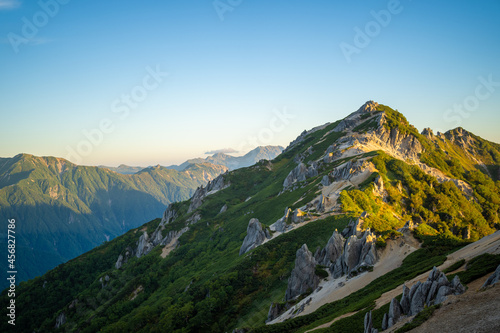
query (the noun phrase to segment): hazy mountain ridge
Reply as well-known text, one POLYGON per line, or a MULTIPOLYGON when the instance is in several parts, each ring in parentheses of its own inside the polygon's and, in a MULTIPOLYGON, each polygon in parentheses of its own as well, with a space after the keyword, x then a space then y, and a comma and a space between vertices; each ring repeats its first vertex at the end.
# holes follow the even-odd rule
MULTIPOLYGON (((444 254, 499 229, 500 185, 494 175, 500 164, 499 146, 459 129, 435 136, 429 129, 419 133, 399 112, 373 102, 368 102, 357 111, 342 120, 305 131, 271 162, 263 161, 252 166, 223 174, 209 186, 197 190, 197 195, 190 200, 170 205, 163 218, 151 221, 21 286, 17 304, 25 309, 18 322, 27 330, 51 331, 58 321, 66 331, 105 331, 132 330, 142 332, 166 331, 225 332, 238 327, 257 332, 291 332, 313 328, 350 311, 360 311, 356 316, 338 321, 337 331, 346 326, 353 332, 363 332, 363 317, 381 294, 445 261, 444 254), (349 246, 342 255, 347 260, 362 260, 353 256, 355 240, 362 235, 371 259, 383 258, 384 249, 397 249, 414 235, 427 246, 410 253, 405 252, 401 266, 364 286, 360 291, 308 313, 308 293, 289 285, 290 275, 299 286, 302 279, 312 280, 327 288, 323 278, 333 282, 331 274, 343 274, 344 268, 314 266, 319 260, 328 266, 330 237, 336 228, 349 238, 349 246), (289 319, 281 323, 264 326, 265 320, 282 314, 291 307, 289 319), (302 257, 308 258, 307 270, 298 275, 291 272, 295 264, 301 265, 302 257), (239 256, 243 244, 253 250, 239 256), (285 299, 285 294, 295 295, 298 291, 299 299, 285 299), (272 314, 272 308, 283 308, 272 314), (145 245, 148 255, 142 255, 145 245)), ((383 313, 389 311, 387 303, 374 313, 373 326, 380 327, 383 313)), ((372 274, 366 266, 366 271, 347 269, 348 274, 372 274)))
POLYGON ((272 160, 282 152, 284 148, 280 146, 260 146, 241 156, 233 156, 223 153, 217 153, 205 158, 198 158, 190 159, 178 166, 176 165, 166 167, 178 170, 183 170, 191 164, 196 164, 208 162, 213 164, 226 166, 230 170, 234 170, 239 168, 251 166, 252 165, 263 159, 272 160))

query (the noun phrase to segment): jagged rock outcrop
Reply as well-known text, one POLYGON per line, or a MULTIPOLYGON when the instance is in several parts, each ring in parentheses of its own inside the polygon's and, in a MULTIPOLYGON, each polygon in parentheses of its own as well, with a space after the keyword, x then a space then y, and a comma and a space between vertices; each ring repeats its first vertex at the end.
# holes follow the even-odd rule
POLYGON ((318 264, 329 267, 335 263, 342 254, 344 246, 345 240, 338 232, 336 229, 333 234, 330 238, 326 246, 315 255, 315 258, 318 264))
POLYGON ((162 225, 165 225, 169 223, 174 221, 177 217, 177 213, 174 209, 172 204, 169 204, 163 215, 161 222, 162 225))
POLYGON ((148 235, 146 231, 144 231, 142 235, 140 237, 137 243, 136 256, 136 257, 140 258, 148 253, 152 250, 154 246, 150 240, 148 235))
POLYGON ((316 289, 320 281, 319 277, 315 275, 316 262, 312 254, 305 243, 296 253, 295 266, 288 281, 288 286, 286 291, 285 300, 288 301, 307 291, 316 289))
MULTIPOLYGON (((163 246, 171 243, 174 238, 178 238, 184 233, 189 230, 188 226, 178 231, 174 230, 169 231, 166 236, 163 236, 163 232, 166 224, 173 221, 172 217, 169 219, 167 218, 164 223, 162 219, 162 221, 151 235, 150 237, 147 232, 143 230, 143 233, 137 242, 137 247, 135 251, 133 251, 138 258, 139 258, 147 254, 155 247, 159 245, 163 246)), ((186 221, 189 224, 195 223, 202 217, 198 214, 194 214, 191 218, 186 221)), ((123 263, 123 257, 121 261, 120 259, 121 255, 120 255, 114 267, 120 267, 123 263)))
POLYGON ((364 320, 364 333, 378 333, 378 330, 374 328, 373 327, 372 316, 372 312, 370 311, 366 313, 364 320))
POLYGON ((373 184, 374 186, 373 190, 373 194, 380 197, 385 198, 386 196, 383 179, 382 178, 380 175, 378 175, 375 180, 373 184))
POLYGON ((203 199, 207 196, 215 193, 230 186, 228 182, 226 183, 224 179, 224 175, 221 175, 211 181, 209 181, 206 187, 201 186, 197 188, 191 199, 190 205, 188 209, 188 213, 192 212, 201 206, 203 202, 203 199))
POLYGON ((316 202, 315 201, 316 209, 319 212, 325 212, 330 201, 330 198, 326 196, 323 195, 322 194, 316 202))
POLYGON ((355 235, 351 235, 346 241, 344 247, 342 255, 337 260, 334 265, 330 266, 330 271, 335 279, 343 275, 351 276, 363 271, 374 265, 378 259, 375 245, 376 237, 368 228, 363 234, 361 238, 359 238, 355 235))
POLYGON ((249 222, 247 229, 247 234, 245 237, 242 245, 238 254, 241 255, 253 249, 258 246, 264 242, 266 238, 271 238, 269 231, 264 228, 257 218, 252 218, 249 222))
POLYGON ((323 177, 321 181, 321 184, 324 186, 329 186, 331 184, 330 179, 328 175, 327 175, 323 176, 323 177))
POLYGON ((500 279, 500 264, 496 269, 494 273, 486 280, 482 287, 483 288, 484 288, 495 285, 500 279))
POLYGON ((172 243, 173 240, 177 241, 180 236, 189 230, 189 229, 190 228, 186 227, 182 229, 177 231, 175 230, 169 231, 165 237, 163 238, 159 244, 159 245, 164 246, 172 243))
POLYGON ((115 267, 116 269, 120 269, 122 266, 124 264, 128 262, 129 258, 135 254, 135 251, 129 246, 127 246, 124 252, 125 253, 120 254, 118 258, 116 264, 115 262, 115 267))
POLYGON ((290 217, 292 213, 291 209, 287 208, 286 207, 284 214, 284 216, 276 221, 276 222, 269 226, 270 230, 274 232, 274 231, 281 232, 285 232, 293 228, 293 225, 288 223, 290 217))
POLYGON ((267 323, 273 320, 289 309, 290 309, 291 306, 288 301, 283 304, 281 303, 275 303, 273 302, 270 307, 269 309, 267 318, 265 322, 267 323))
POLYGON ((64 312, 61 312, 56 319, 55 329, 56 327, 56 329, 61 327, 62 326, 66 323, 66 316, 64 312))
POLYGON ((351 160, 345 163, 344 163, 333 169, 330 174, 335 182, 345 180, 350 180, 354 176, 364 171, 368 166, 370 162, 359 160, 351 160))
POLYGON ((291 219, 292 223, 299 223, 303 222, 306 218, 310 218, 311 216, 310 214, 303 211, 297 208, 297 209, 294 210, 291 216, 291 219))
POLYGON ((408 220, 403 227, 397 230, 399 232, 404 233, 412 230, 416 228, 417 226, 417 224, 411 220, 408 220))
POLYGON ((290 171, 283 184, 283 188, 288 188, 294 184, 298 182, 304 181, 308 178, 313 177, 318 175, 317 164, 313 162, 308 168, 304 163, 300 162, 295 168, 290 171))
POLYGON ((402 297, 400 303, 397 299, 393 298, 390 305, 389 312, 384 318, 382 327, 384 329, 389 328, 395 324, 402 315, 416 315, 423 310, 425 306, 429 306, 439 304, 445 301, 447 296, 452 294, 457 295, 461 294, 465 292, 465 288, 461 283, 457 274, 450 283, 445 274, 434 267, 430 273, 427 280, 423 283, 419 281, 413 285, 411 289, 404 285, 402 297), (385 328, 384 323, 386 323, 385 328))
POLYGON ((430 128, 424 128, 422 132, 420 133, 424 136, 427 137, 427 138, 432 140, 434 136, 433 130, 430 128))
POLYGON ((344 238, 348 238, 353 235, 358 236, 356 237, 361 237, 363 233, 363 226, 364 220, 368 215, 369 214, 365 211, 355 220, 350 221, 350 222, 346 228, 342 231, 342 235, 344 238))
POLYGON ((189 217, 186 221, 188 224, 194 224, 201 220, 201 214, 200 214, 197 212, 195 213, 189 217))

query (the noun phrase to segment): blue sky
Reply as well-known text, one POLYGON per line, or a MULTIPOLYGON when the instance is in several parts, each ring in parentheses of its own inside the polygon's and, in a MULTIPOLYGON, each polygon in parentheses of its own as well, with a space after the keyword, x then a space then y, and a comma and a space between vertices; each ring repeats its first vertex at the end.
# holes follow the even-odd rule
POLYGON ((21 152, 64 157, 78 163, 90 165, 143 165, 180 163, 189 158, 203 155, 207 151, 225 148, 247 151, 256 145, 275 144, 286 145, 305 129, 342 118, 370 99, 398 109, 420 130, 427 127, 442 131, 461 126, 491 141, 500 142, 500 19, 500 1, 402 1, 238 0, 205 1, 197 0, 94 1, 58 0, 27 1, 0 0, 0 89, 1 95, 0 156, 9 157, 21 152))

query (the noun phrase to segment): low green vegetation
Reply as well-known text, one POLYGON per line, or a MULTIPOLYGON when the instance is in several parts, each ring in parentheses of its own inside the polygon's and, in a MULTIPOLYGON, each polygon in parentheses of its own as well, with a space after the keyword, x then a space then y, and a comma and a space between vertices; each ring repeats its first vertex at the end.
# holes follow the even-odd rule
POLYGON ((407 323, 400 328, 395 331, 395 333, 402 333, 407 332, 421 325, 431 317, 435 310, 440 308, 440 304, 432 306, 428 307, 427 307, 415 316, 411 322, 407 323))
POLYGON ((456 270, 462 267, 465 263, 465 259, 461 259, 453 264, 447 268, 443 270, 443 273, 447 274, 456 270))
POLYGON ((500 264, 500 254, 492 255, 494 254, 485 253, 470 260, 466 265, 466 270, 457 273, 447 277, 451 280, 457 274, 463 284, 467 284, 494 271, 500 264))

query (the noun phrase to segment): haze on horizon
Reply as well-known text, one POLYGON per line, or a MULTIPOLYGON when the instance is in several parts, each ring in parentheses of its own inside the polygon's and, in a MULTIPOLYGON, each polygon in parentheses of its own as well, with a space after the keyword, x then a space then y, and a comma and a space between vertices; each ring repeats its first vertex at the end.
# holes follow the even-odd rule
POLYGON ((229 148, 244 154, 259 145, 287 145, 304 130, 345 117, 371 99, 399 110, 420 130, 427 126, 441 132, 460 126, 490 141, 500 142, 500 111, 500 22, 497 18, 500 8, 499 1, 438 3, 427 1, 382 1, 339 3, 328 1, 206 1, 184 0, 136 2, 132 1, 42 1, 0 0, 0 35, 2 110, 0 157, 10 157, 23 152, 36 155, 69 158, 72 162, 89 165, 160 165, 178 164, 190 158, 206 156, 205 152, 229 148), (68 151, 81 148, 80 161, 68 151))

